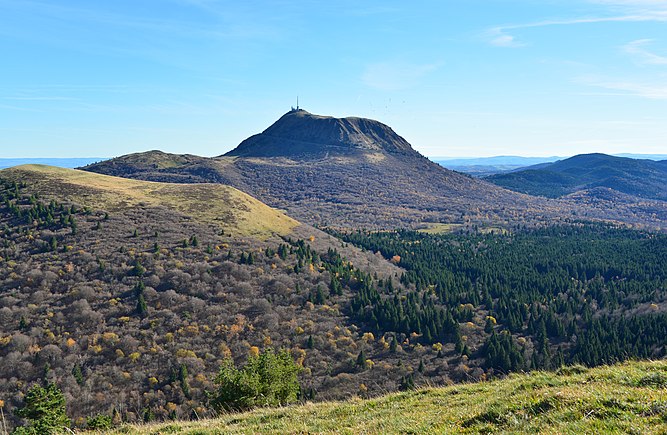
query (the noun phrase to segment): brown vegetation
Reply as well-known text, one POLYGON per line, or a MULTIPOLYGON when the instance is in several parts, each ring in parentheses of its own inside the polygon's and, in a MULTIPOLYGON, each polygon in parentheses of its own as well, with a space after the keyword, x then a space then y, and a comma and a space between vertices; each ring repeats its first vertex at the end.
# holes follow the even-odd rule
MULTIPOLYGON (((11 416, 31 384, 45 379, 57 383, 66 396, 69 415, 77 425, 85 425, 85 418, 100 413, 113 415, 115 420, 136 421, 210 415, 204 398, 221 363, 230 357, 240 364, 250 355, 269 347, 288 349, 303 368, 300 378, 304 398, 327 399, 376 394, 397 389, 404 378, 414 373, 417 382, 448 383, 451 378, 481 375, 474 362, 463 363, 450 343, 443 352, 417 344, 413 337, 401 336, 396 350, 390 350, 390 337, 373 337, 346 315, 352 289, 345 287, 339 295, 330 292, 331 275, 319 261, 301 265, 293 243, 276 235, 263 240, 228 233, 223 227, 182 213, 160 203, 158 188, 150 204, 117 207, 114 211, 86 207, 87 190, 83 185, 76 188, 77 204, 67 198, 65 186, 45 194, 43 177, 37 172, 33 180, 25 170, 17 181, 12 171, 0 173, 8 193, 12 182, 25 183, 16 197, 0 206, 0 396, 5 402, 5 415, 11 416), (49 212, 26 221, 27 211, 40 207, 49 212), (321 292, 324 300, 312 302, 313 294, 321 292), (288 247, 285 256, 277 254, 281 245, 288 247), (355 363, 361 353, 365 356, 361 366, 355 363), (423 373, 416 372, 421 360, 425 366, 423 373), (21 210, 21 218, 11 210, 21 210)), ((375 254, 356 250, 309 226, 295 227, 289 238, 305 240, 317 252, 336 249, 357 267, 397 281, 401 270, 375 254)), ((99 185, 89 193, 99 195, 99 185)))

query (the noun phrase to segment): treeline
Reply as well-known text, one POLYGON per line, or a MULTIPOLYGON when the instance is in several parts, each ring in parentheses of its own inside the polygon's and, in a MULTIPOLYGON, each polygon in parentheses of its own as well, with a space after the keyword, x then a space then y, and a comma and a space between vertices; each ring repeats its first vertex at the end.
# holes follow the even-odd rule
POLYGON ((474 315, 485 318, 486 343, 477 350, 476 356, 485 358, 487 367, 503 371, 537 368, 550 368, 565 363, 603 364, 634 357, 642 358, 662 356, 665 352, 667 332, 667 316, 663 311, 667 287, 667 236, 597 224, 573 226, 558 226, 508 234, 430 235, 415 231, 334 233, 346 241, 381 254, 407 270, 399 279, 410 291, 398 294, 390 283, 379 286, 362 286, 351 305, 351 312, 362 319, 370 329, 381 331, 416 332, 425 344, 453 340, 462 350, 457 324, 472 320, 474 315))
MULTIPOLYGON (((4 232, 13 229, 26 231, 31 230, 49 230, 54 232, 69 228, 70 234, 76 235, 78 228, 78 220, 80 216, 88 216, 92 212, 87 208, 80 208, 75 205, 60 203, 54 200, 48 202, 42 201, 37 194, 26 195, 21 192, 26 187, 25 183, 11 180, 0 180, 0 204, 14 219, 11 227, 5 224, 4 232)), ((57 250, 64 247, 60 246, 58 236, 54 233, 50 238, 42 243, 39 249, 45 252, 57 250)), ((104 213, 104 220, 109 219, 108 214, 104 213)), ((101 223, 98 222, 96 229, 101 229, 101 223)))

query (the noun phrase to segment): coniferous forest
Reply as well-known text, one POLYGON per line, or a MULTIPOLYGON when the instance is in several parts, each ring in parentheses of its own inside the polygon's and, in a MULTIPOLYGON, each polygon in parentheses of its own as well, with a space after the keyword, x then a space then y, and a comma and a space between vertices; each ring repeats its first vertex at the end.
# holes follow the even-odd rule
POLYGON ((381 254, 407 270, 399 279, 408 291, 397 290, 391 282, 380 282, 380 286, 361 286, 351 304, 351 313, 375 333, 418 333, 423 344, 452 341, 462 354, 484 358, 485 367, 503 373, 520 370, 559 367, 564 364, 579 363, 592 366, 633 358, 660 358, 666 353, 667 321, 664 291, 667 287, 667 236, 597 224, 582 224, 572 226, 560 226, 498 234, 430 235, 414 231, 335 233, 346 241, 381 254), (485 319, 485 343, 473 350, 462 336, 460 325, 482 315, 485 319))
MULTIPOLYGON (((37 431, 50 421, 34 417, 31 409, 46 399, 58 404, 57 424, 92 429, 134 422, 209 417, 225 412, 304 401, 373 397, 388 391, 501 377, 507 373, 537 369, 557 370, 568 364, 598 365, 634 358, 660 358, 665 355, 667 263, 667 235, 606 224, 579 223, 541 228, 430 234, 411 230, 323 232, 307 225, 263 240, 238 234, 242 227, 222 228, 190 217, 161 204, 100 208, 70 201, 66 195, 50 195, 39 183, 45 180, 29 170, 22 180, 3 178, 0 195, 0 390, 9 425, 37 431)), ((59 183, 54 189, 74 195, 79 191, 71 184, 59 183)))

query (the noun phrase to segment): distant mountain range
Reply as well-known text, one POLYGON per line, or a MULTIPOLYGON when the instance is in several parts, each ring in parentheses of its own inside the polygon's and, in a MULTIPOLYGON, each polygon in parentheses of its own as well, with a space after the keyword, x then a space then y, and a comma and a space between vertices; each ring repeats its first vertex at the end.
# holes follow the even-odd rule
POLYGON ((567 157, 550 156, 552 157, 534 157, 512 156, 495 156, 491 157, 481 157, 459 158, 435 157, 432 160, 447 167, 447 165, 456 166, 476 165, 481 166, 504 166, 527 166, 541 163, 552 162, 566 158, 567 157))
POLYGON ((0 169, 8 168, 21 165, 32 164, 36 164, 60 167, 65 168, 74 168, 83 166, 104 160, 105 158, 96 157, 98 158, 0 158, 0 169))
POLYGON ((469 174, 478 177, 482 177, 495 174, 509 172, 528 166, 544 163, 554 162, 562 158, 560 157, 531 157, 509 156, 494 156, 496 157, 476 158, 458 158, 460 159, 434 158, 435 162, 448 169, 469 174))
MULTIPOLYGON (((568 157, 532 157, 510 156, 493 156, 495 157, 467 158, 459 158, 437 157, 432 158, 432 160, 448 169, 469 174, 478 177, 483 177, 496 174, 518 171, 532 165, 533 169, 537 169, 537 165, 551 163, 560 160, 564 160, 568 157)), ((614 154, 614 156, 631 158, 636 159, 662 160, 667 159, 667 154, 626 154, 614 154)))
POLYGON ((610 189, 628 195, 644 198, 667 201, 667 160, 656 161, 635 159, 599 154, 583 154, 556 162, 527 167, 522 170, 510 173, 493 175, 485 179, 501 186, 519 192, 553 198, 561 197, 577 192, 595 189, 601 193, 600 188, 610 189))
POLYGON ((646 203, 639 206, 632 205, 635 199, 610 197, 592 204, 584 197, 557 201, 516 193, 481 179, 446 169, 421 155, 403 138, 386 125, 374 120, 359 118, 337 118, 312 114, 303 110, 291 110, 262 133, 251 136, 227 154, 213 158, 165 153, 158 151, 127 155, 84 167, 88 171, 152 181, 184 183, 221 183, 237 188, 305 223, 323 226, 351 228, 382 228, 417 227, 439 223, 457 224, 469 227, 492 227, 568 220, 573 218, 606 219, 659 226, 667 220, 667 204, 646 203))

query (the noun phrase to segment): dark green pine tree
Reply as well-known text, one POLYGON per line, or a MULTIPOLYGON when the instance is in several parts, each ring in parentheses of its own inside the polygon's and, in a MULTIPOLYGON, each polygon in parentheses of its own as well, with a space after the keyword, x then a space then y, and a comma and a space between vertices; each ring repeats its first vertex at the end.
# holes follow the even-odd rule
POLYGON ((35 385, 28 391, 24 398, 24 403, 16 412, 17 416, 26 419, 29 423, 25 426, 19 427, 13 432, 16 434, 50 434, 63 433, 70 427, 70 421, 66 413, 66 404, 64 396, 59 388, 54 384, 50 383, 45 386, 35 385))
POLYGON ((321 287, 318 285, 311 298, 313 303, 317 305, 321 305, 325 303, 326 299, 323 291, 321 287))
POLYGON ((190 389, 188 381, 188 372, 187 368, 185 364, 181 364, 179 368, 178 378, 182 391, 186 398, 191 399, 191 394, 190 389))
POLYGON ((194 235, 190 238, 190 245, 194 247, 198 247, 199 246, 199 242, 197 237, 198 236, 194 235))
POLYGON ((414 390, 415 386, 414 377, 412 373, 402 377, 399 383, 399 390, 404 391, 414 390))
POLYGON ((355 363, 357 367, 361 368, 362 369, 366 369, 367 365, 367 360, 366 355, 363 349, 362 349, 358 355, 358 356, 355 363))
POLYGON ((455 337, 455 352, 461 355, 464 349, 464 345, 461 334, 457 331, 455 337))
POLYGON ((397 350, 398 343, 397 342, 397 337, 394 335, 391 340, 390 345, 390 352, 395 353, 397 350))
POLYGON ((82 370, 80 365, 76 363, 72 370, 72 374, 78 384, 81 386, 84 384, 84 379, 82 370))
POLYGON ((141 318, 145 318, 148 314, 148 310, 146 301, 143 294, 138 295, 137 309, 136 307, 137 312, 141 318))

